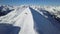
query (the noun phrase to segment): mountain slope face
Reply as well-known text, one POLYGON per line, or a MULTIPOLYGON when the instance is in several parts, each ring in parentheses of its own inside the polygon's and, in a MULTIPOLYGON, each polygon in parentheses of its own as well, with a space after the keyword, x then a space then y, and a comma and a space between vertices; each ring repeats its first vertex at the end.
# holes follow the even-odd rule
POLYGON ((46 11, 50 13, 54 19, 55 19, 60 22, 60 6, 56 7, 58 6, 54 7, 55 6, 49 6, 39 7, 38 6, 34 8, 35 10, 42 11, 46 11))
POLYGON ((20 6, 19 8, 15 8, 13 11, 9 12, 7 12, 9 13, 5 15, 0 17, 0 25, 1 23, 0 30, 1 32, 0 33, 4 34, 60 34, 60 25, 58 21, 52 17, 50 13, 44 10, 39 10, 41 11, 37 10, 36 10, 30 7, 23 7, 21 8, 20 6), (12 25, 10 27, 9 23, 10 24, 12 25), (8 33, 5 33, 6 32, 8 31, 8 33), (7 23, 8 25, 6 25, 7 23), (3 27, 3 25, 4 25, 4 26, 3 27), (4 32, 4 33, 3 33, 3 32, 4 32))
POLYGON ((8 6, 2 5, 0 7, 0 16, 3 16, 14 10, 13 7, 11 7, 7 5, 8 6))
MULTIPOLYGON (((21 29, 19 32, 19 28, 17 28, 17 30, 14 29, 11 31, 10 30, 10 34, 16 34, 17 31, 18 29, 19 33, 17 34, 35 34, 36 33, 33 28, 34 24, 33 22, 33 18, 31 12, 29 8, 26 8, 24 11, 20 12, 20 10, 16 10, 16 9, 13 11, 4 16, 1 16, 0 19, 0 23, 7 24, 11 24, 16 27, 18 27, 22 28, 21 29), (14 31, 14 32, 13 33, 13 31, 14 31)), ((6 31, 1 31, 4 32, 6 31)), ((9 29, 9 28, 8 27, 8 29, 9 29)), ((0 30, 1 30, 1 29, 0 28, 0 30)))
MULTIPOLYGON (((47 13, 46 16, 47 14, 48 18, 45 17, 41 14, 35 10, 31 8, 30 9, 33 16, 34 21, 34 25, 36 30, 39 34, 60 34, 60 25, 56 24, 59 23, 47 13)), ((42 10, 42 12, 43 12, 43 11, 42 10)))

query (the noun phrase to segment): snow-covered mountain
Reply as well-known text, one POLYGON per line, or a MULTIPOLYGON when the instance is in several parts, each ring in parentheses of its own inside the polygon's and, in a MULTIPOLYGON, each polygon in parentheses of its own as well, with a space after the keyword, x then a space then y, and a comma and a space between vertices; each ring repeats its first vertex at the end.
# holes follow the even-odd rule
POLYGON ((58 7, 46 6, 42 7, 40 6, 12 6, 6 5, 8 6, 4 5, 2 6, 0 6, 0 33, 2 34, 60 34, 60 16, 59 11, 60 13, 60 8, 58 7), (9 33, 7 33, 7 32, 8 32, 9 33))

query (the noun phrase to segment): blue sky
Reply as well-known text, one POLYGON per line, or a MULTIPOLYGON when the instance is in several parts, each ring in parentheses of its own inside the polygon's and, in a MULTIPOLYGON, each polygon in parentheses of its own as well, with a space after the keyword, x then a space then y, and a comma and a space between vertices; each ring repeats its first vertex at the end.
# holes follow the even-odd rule
POLYGON ((4 5, 2 4, 7 5, 25 5, 23 4, 32 5, 57 5, 55 6, 60 5, 60 0, 0 0, 0 5, 4 5))

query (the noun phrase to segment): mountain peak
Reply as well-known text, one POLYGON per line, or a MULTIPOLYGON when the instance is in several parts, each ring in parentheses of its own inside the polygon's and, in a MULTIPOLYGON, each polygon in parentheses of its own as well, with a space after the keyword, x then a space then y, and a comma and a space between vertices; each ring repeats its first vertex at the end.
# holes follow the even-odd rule
MULTIPOLYGON (((43 9, 43 8, 42 9, 39 7, 39 8, 37 8, 37 10, 35 9, 36 7, 34 8, 29 6, 27 8, 26 6, 23 6, 21 7, 19 6, 19 7, 15 8, 15 10, 8 13, 8 10, 7 13, 5 14, 5 12, 3 12, 2 13, 0 12, 0 16, 1 14, 4 14, 2 17, 0 17, 0 23, 8 23, 18 27, 17 26, 22 29, 21 30, 18 29, 19 30, 19 34, 36 34, 37 33, 37 34, 57 34, 57 33, 60 34, 60 30, 59 29, 60 29, 60 25, 57 20, 54 19, 53 17, 51 17, 51 15, 50 15, 49 11, 46 10, 46 9, 43 9), (42 11, 43 15, 41 14, 42 11), (48 18, 44 17, 47 16, 48 18), (4 15, 6 15, 5 17, 4 15), (8 14, 7 13, 8 13, 8 14)), ((16 29, 13 30, 13 31, 11 31, 11 33, 16 33, 16 29), (14 32, 13 32, 14 31, 14 32)), ((1 32, 0 33, 1 33, 1 32)))

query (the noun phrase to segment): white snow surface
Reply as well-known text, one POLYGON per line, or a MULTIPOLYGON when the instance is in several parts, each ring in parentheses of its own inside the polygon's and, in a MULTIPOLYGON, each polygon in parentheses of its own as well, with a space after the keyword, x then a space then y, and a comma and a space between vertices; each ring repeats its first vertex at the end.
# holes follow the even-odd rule
MULTIPOLYGON (((60 8, 57 7, 41 7, 39 6, 39 7, 38 6, 35 6, 33 7, 33 6, 17 6, 15 7, 15 6, 13 7, 14 10, 3 16, 0 16, 0 25, 1 23, 4 23, 4 24, 12 24, 14 26, 21 28, 18 30, 18 33, 16 33, 17 31, 16 29, 13 29, 13 31, 9 31, 10 33, 9 34, 60 34, 60 25, 59 22, 53 18, 52 18, 50 14, 51 12, 54 14, 57 15, 57 17, 60 17, 60 14, 55 13, 57 12, 60 11, 60 10, 59 10, 60 8), (55 9, 56 11, 52 10, 55 9), (46 11, 45 11, 46 10, 46 11), (47 11, 48 11, 48 12, 47 11), (13 32, 14 31, 14 32, 13 32)), ((2 9, 3 11, 6 11, 6 9, 5 8, 2 9)), ((0 30, 1 30, 1 27, 5 30, 1 25, 0 30)), ((10 7, 10 11, 12 8, 10 7)), ((2 31, 2 32, 5 32, 5 31, 2 31)), ((1 32, 0 32, 1 33, 1 32)))

